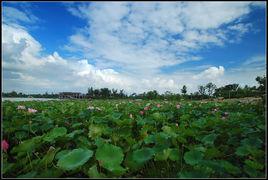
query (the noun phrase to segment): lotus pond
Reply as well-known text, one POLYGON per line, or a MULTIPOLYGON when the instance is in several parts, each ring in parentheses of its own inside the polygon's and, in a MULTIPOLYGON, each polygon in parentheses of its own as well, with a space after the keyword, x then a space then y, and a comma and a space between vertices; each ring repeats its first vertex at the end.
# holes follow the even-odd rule
POLYGON ((128 178, 228 178, 253 177, 265 177, 265 110, 262 103, 221 102, 165 101, 103 100, 86 101, 76 100, 65 100, 67 101, 25 102, 12 102, 8 101, 2 102, 2 177, 33 178, 65 178, 69 177, 82 178, 111 178, 115 177, 128 178))

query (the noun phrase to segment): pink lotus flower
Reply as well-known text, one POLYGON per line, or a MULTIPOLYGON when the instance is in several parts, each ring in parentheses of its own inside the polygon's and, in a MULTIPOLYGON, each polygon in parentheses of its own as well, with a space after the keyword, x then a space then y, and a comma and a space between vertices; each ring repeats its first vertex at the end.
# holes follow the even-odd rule
POLYGON ((17 109, 19 110, 20 109, 25 110, 27 108, 25 106, 19 105, 18 105, 17 109))
POLYGON ((2 148, 6 153, 9 147, 9 145, 7 141, 6 140, 2 140, 2 148))
POLYGON ((178 109, 180 109, 181 105, 180 107, 180 104, 177 104, 176 107, 178 109))
POLYGON ((144 111, 140 111, 140 114, 143 115, 144 115, 144 111))
POLYGON ((133 116, 131 113, 129 116, 132 120, 133 116))
POLYGON ((157 104, 157 107, 160 108, 162 106, 159 104, 157 104))
POLYGON ((36 113, 37 111, 37 110, 30 108, 28 108, 28 112, 31 113, 36 113))
POLYGON ((143 109, 146 111, 150 109, 149 108, 151 107, 147 106, 143 109))

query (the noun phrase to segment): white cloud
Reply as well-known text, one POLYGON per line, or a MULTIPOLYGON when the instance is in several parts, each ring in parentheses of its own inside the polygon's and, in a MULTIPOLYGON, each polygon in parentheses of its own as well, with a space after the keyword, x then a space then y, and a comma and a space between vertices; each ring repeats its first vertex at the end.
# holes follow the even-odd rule
POLYGON ((26 11, 24 12, 15 8, 6 6, 3 6, 3 21, 7 23, 22 23, 20 22, 32 24, 38 21, 39 19, 31 13, 32 12, 26 11))
POLYGON ((117 72, 111 69, 97 69, 92 65, 88 64, 87 60, 72 61, 63 58, 56 52, 50 55, 44 56, 40 55, 42 49, 40 43, 35 40, 28 32, 23 29, 18 29, 4 23, 3 28, 4 35, 2 43, 3 47, 3 69, 19 76, 15 78, 4 77, 4 88, 7 89, 14 88, 14 86, 18 86, 24 89, 31 89, 32 86, 34 89, 41 88, 53 88, 57 91, 68 90, 72 90, 73 88, 77 88, 81 91, 85 91, 87 87, 94 83, 97 86, 108 85, 108 87, 122 87, 128 84, 120 77, 119 77, 117 72), (15 47, 17 51, 13 51, 15 47))
POLYGON ((196 79, 204 79, 215 80, 220 77, 224 75, 224 68, 223 66, 219 66, 219 68, 215 67, 210 67, 199 74, 194 76, 193 78, 196 79))
MULTIPOLYGON (((104 87, 120 89, 124 89, 129 93, 135 92, 139 93, 155 89, 162 93, 166 91, 177 92, 185 84, 188 88, 188 93, 196 90, 198 85, 212 81, 219 85, 231 82, 230 69, 225 69, 222 65, 216 68, 214 64, 195 67, 170 74, 161 73, 161 68, 180 64, 191 61, 200 61, 204 58, 198 55, 200 50, 214 46, 221 46, 236 41, 231 36, 235 35, 240 38, 251 30, 251 24, 238 21, 250 12, 252 3, 248 2, 229 3, 225 2, 183 2, 131 3, 127 2, 93 3, 79 3, 76 7, 74 2, 66 5, 70 13, 87 21, 87 25, 69 37, 69 43, 63 47, 73 53, 82 52, 86 59, 70 59, 62 57, 57 51, 51 54, 42 55, 42 45, 30 35, 24 26, 18 25, 21 21, 30 23, 33 19, 25 13, 19 19, 9 15, 4 16, 5 21, 2 25, 3 68, 6 73, 4 79, 4 89, 8 91, 16 87, 20 91, 40 88, 44 90, 63 91, 78 91, 85 92, 90 85, 96 88, 104 87)), ((255 73, 251 71, 244 76, 248 78, 255 73)), ((260 60, 249 60, 246 64, 254 63, 260 60)), ((245 75, 240 70, 239 75, 245 75)))
POLYGON ((265 65, 266 60, 266 56, 264 55, 256 55, 258 56, 254 56, 250 58, 245 61, 244 61, 243 65, 247 66, 250 65, 250 66, 255 65, 265 65))
POLYGON ((185 2, 185 6, 183 9, 183 17, 187 27, 189 28, 206 29, 213 28, 217 28, 224 24, 230 23, 238 18, 247 14, 251 11, 249 6, 250 2, 187 2, 186 4, 185 2))
POLYGON ((222 46, 227 43, 236 41, 230 35, 237 35, 237 42, 249 29, 249 24, 240 23, 222 28, 218 28, 223 25, 233 23, 246 15, 250 12, 250 2, 180 2, 156 2, 158 3, 117 2, 109 3, 103 2, 101 3, 85 3, 75 6, 68 5, 68 10, 74 15, 87 20, 88 25, 70 37, 70 42, 67 46, 73 53, 75 49, 83 52, 87 58, 96 60, 97 67, 113 68, 116 67, 124 67, 125 71, 147 75, 151 75, 157 72, 159 68, 183 63, 195 59, 187 58, 203 49, 212 46, 222 46))

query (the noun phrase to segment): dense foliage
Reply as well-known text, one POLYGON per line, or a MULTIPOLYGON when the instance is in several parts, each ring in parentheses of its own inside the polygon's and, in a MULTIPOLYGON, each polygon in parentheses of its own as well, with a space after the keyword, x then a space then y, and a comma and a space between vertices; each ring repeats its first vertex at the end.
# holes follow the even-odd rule
POLYGON ((115 100, 75 101, 65 101, 55 101, 39 102, 35 101, 21 102, 14 102, 6 101, 2 103, 3 107, 3 137, 5 141, 5 150, 2 154, 3 167, 1 171, 4 177, 89 177, 93 178, 102 177, 175 177, 179 178, 196 177, 216 178, 221 177, 265 177, 265 116, 263 103, 219 102, 204 102, 146 101, 115 100))

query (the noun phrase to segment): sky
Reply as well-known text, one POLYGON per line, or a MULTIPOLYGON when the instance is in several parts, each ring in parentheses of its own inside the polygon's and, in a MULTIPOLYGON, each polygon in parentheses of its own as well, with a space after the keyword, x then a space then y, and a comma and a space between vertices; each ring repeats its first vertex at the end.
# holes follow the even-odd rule
POLYGON ((248 85, 252 86, 257 85, 255 78, 266 74, 266 2, 247 1, 233 2, 163 2, 2 2, 2 87, 4 92, 16 91, 26 93, 56 93, 64 91, 69 91, 86 93, 89 87, 100 88, 107 87, 111 89, 124 89, 126 93, 140 93, 156 89, 160 94, 169 91, 175 93, 180 93, 181 86, 186 85, 189 93, 197 91, 198 86, 213 82, 218 87, 233 83, 239 83, 241 87, 248 85))

